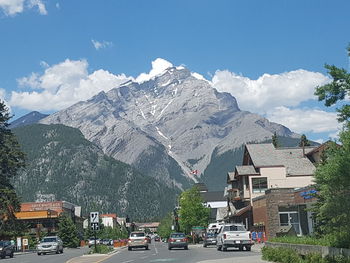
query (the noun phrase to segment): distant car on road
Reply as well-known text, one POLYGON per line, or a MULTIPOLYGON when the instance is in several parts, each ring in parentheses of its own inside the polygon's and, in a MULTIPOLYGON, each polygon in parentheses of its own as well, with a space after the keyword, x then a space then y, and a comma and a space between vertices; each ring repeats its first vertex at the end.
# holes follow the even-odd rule
POLYGON ((38 255, 55 252, 56 254, 63 253, 63 243, 61 239, 57 236, 47 236, 46 238, 45 236, 37 246, 37 253, 38 255))
POLYGON ((158 236, 157 235, 154 239, 155 242, 160 242, 160 237, 158 236))
POLYGON ((128 240, 128 250, 130 251, 134 248, 144 248, 147 250, 149 249, 148 245, 149 243, 148 239, 146 236, 145 232, 131 232, 131 233, 128 240))
POLYGON ((216 240, 217 234, 214 232, 207 232, 204 237, 203 240, 203 247, 206 247, 210 245, 216 245, 216 240))
POLYGON ((12 245, 10 241, 0 241, 0 256, 3 260, 6 256, 10 256, 8 257, 13 258, 15 249, 14 245, 12 245))
POLYGON ((170 250, 173 248, 183 248, 186 250, 188 250, 188 241, 184 233, 172 233, 169 238, 168 241, 168 249, 170 250))
POLYGON ((238 248, 241 252, 245 247, 246 251, 250 251, 253 244, 250 231, 247 231, 243 225, 241 224, 226 224, 222 226, 221 227, 217 236, 217 250, 221 250, 226 251, 228 247, 234 247, 238 248))
MULTIPOLYGON (((95 238, 90 238, 88 242, 88 246, 89 248, 95 245, 95 238)), ((102 241, 98 238, 96 238, 96 245, 100 244, 101 242, 102 241)))

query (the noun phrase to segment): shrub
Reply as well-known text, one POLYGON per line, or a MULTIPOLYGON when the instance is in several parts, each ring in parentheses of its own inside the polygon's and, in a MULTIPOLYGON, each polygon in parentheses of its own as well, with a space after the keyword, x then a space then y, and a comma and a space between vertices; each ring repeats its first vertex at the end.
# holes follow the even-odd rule
POLYGON ((95 250, 95 246, 92 246, 90 251, 89 254, 93 254, 95 253, 102 254, 106 254, 114 250, 110 247, 105 245, 98 244, 97 246, 96 244, 96 248, 95 250))

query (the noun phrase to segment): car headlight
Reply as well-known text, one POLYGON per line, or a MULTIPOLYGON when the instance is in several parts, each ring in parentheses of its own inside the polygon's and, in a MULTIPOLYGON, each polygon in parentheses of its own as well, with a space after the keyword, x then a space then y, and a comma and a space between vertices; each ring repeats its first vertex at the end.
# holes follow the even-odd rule
POLYGON ((3 247, 0 247, 0 251, 4 250, 3 249, 3 247))

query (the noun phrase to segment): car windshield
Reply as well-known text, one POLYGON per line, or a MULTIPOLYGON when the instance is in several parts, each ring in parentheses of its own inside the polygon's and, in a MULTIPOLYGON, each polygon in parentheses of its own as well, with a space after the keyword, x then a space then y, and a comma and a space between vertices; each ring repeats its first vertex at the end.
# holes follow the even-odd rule
POLYGON ((131 233, 131 237, 143 237, 146 235, 143 233, 131 233))
POLYGON ((48 242, 57 242, 57 238, 53 237, 46 237, 48 238, 44 238, 42 241, 43 243, 48 242))
POLYGON ((174 238, 184 238, 185 236, 185 235, 181 233, 177 233, 175 234, 171 234, 171 237, 174 238))
POLYGON ((246 231, 244 227, 240 225, 232 225, 230 226, 226 226, 224 227, 224 231, 246 231))

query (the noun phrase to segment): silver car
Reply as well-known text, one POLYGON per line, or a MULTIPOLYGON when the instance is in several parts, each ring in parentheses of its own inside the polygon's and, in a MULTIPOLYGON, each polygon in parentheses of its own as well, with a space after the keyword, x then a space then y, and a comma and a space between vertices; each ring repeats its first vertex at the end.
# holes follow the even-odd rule
POLYGON ((59 253, 63 253, 63 243, 61 239, 57 236, 47 236, 49 237, 44 237, 41 241, 37 246, 37 254, 39 255, 49 253, 54 253, 58 254, 59 253))

